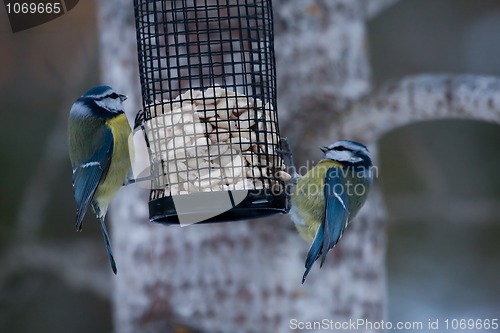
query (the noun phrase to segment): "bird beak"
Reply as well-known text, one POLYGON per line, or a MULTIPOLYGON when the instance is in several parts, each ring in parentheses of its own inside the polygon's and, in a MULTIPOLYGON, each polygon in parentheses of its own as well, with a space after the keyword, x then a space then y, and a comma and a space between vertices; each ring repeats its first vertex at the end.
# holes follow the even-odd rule
POLYGON ((321 146, 320 148, 323 153, 326 153, 328 151, 328 147, 326 146, 321 146))
POLYGON ((119 95, 119 97, 122 102, 126 100, 128 97, 125 95, 119 95))

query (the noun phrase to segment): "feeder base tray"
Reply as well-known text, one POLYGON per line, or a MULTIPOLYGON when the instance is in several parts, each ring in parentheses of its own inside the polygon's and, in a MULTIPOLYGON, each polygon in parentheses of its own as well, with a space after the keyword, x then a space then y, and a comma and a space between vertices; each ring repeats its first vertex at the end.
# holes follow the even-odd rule
POLYGON ((172 196, 150 200, 149 204, 150 220, 153 222, 168 225, 178 224, 183 225, 187 225, 197 223, 210 223, 234 221, 265 217, 277 214, 286 214, 289 210, 288 199, 286 193, 282 193, 277 195, 265 190, 242 190, 238 191, 203 192, 186 195, 172 196))

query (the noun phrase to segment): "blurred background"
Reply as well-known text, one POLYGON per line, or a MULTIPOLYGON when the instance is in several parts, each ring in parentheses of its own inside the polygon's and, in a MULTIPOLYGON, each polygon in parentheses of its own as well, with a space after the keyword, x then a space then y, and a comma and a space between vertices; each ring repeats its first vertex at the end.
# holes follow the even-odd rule
MULTIPOLYGON (((0 94, 1 138, 4 152, 0 158, 2 179, 0 207, 0 332, 112 332, 109 269, 97 223, 89 213, 83 234, 74 232, 74 208, 71 185, 71 169, 66 150, 66 118, 73 101, 90 87, 100 83, 98 37, 95 1, 81 1, 72 11, 58 19, 32 29, 12 34, 5 10, 0 9, 0 94), (87 276, 78 267, 88 267, 87 276)), ((394 321, 423 321, 439 319, 498 318, 500 311, 500 144, 500 127, 485 123, 451 120, 415 124, 387 134, 379 143, 380 179, 389 213, 387 263, 389 302, 388 319, 394 321)), ((500 2, 496 0, 401 0, 368 23, 369 45, 375 86, 379 86, 391 80, 418 73, 465 73, 500 76, 500 2)))

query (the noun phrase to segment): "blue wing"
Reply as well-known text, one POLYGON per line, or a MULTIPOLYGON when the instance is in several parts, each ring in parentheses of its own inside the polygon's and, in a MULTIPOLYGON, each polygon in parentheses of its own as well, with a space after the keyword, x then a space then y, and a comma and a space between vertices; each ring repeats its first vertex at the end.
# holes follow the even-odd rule
POLYGON ((344 178, 341 169, 337 167, 332 167, 327 170, 325 181, 324 193, 325 201, 325 209, 323 222, 318 229, 310 249, 307 256, 305 266, 306 270, 303 276, 302 284, 304 282, 315 261, 321 256, 321 267, 329 250, 335 246, 341 237, 347 225, 349 218, 349 208, 347 189, 344 182, 344 178))
POLYGON ((83 219, 90 203, 91 203, 98 186, 102 179, 106 176, 110 163, 113 150, 113 136, 111 130, 104 125, 103 129, 98 138, 88 138, 88 140, 96 140, 100 141, 100 145, 98 148, 89 159, 79 165, 73 167, 73 189, 77 208, 76 215, 76 229, 81 231, 83 219))
POLYGON ((322 243, 321 260, 321 265, 323 265, 327 252, 337 244, 341 237, 348 223, 350 213, 349 210, 349 199, 347 194, 348 190, 345 185, 344 179, 341 168, 333 167, 327 171, 325 182, 325 187, 324 191, 325 199, 325 203, 324 238, 322 243))

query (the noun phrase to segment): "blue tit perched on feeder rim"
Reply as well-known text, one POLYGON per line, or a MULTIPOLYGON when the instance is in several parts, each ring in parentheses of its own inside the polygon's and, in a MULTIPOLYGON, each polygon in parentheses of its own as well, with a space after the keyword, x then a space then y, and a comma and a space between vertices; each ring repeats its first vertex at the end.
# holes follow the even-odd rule
POLYGON ((291 216, 301 236, 306 240, 312 243, 306 259, 305 266, 306 270, 303 276, 302 282, 303 284, 314 262, 321 256, 321 267, 326 257, 327 252, 337 244, 348 224, 365 202, 372 179, 371 169, 372 165, 368 149, 363 145, 354 141, 342 140, 321 149, 324 153, 324 158, 313 168, 306 173, 298 182, 291 200, 292 204, 291 216))
POLYGON ((69 154, 73 170, 73 190, 76 203, 76 230, 81 231, 84 217, 90 203, 98 217, 107 252, 113 272, 116 274, 116 267, 104 221, 108 206, 115 193, 125 183, 131 164, 129 156, 128 139, 131 129, 123 109, 123 102, 127 97, 117 93, 110 86, 98 86, 91 89, 75 101, 69 114, 68 133, 69 154))

